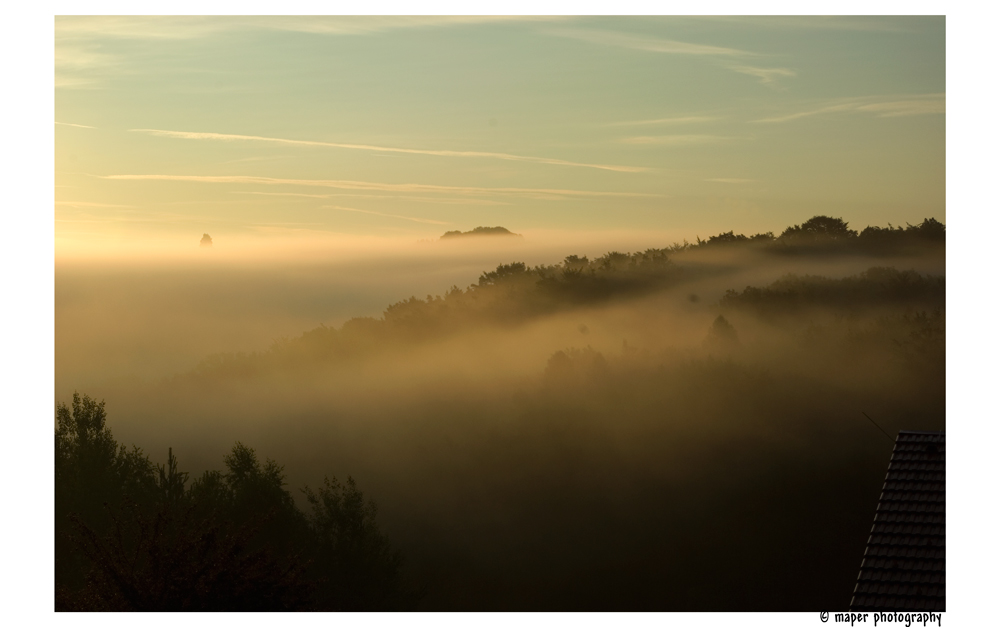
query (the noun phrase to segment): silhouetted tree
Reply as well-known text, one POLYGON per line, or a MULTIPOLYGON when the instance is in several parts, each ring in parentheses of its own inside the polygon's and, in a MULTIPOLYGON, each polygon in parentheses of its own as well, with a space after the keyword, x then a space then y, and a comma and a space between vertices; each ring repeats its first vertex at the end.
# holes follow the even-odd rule
POLYGON ((914 231, 923 239, 931 241, 939 241, 943 242, 945 238, 945 225, 932 218, 927 218, 920 225, 914 226, 908 225, 907 231, 914 231))
POLYGON ((737 332, 730 322, 723 316, 719 314, 713 322, 703 343, 707 351, 726 354, 730 353, 740 346, 737 332))
POLYGON ((137 448, 130 451, 116 443, 107 426, 104 404, 75 393, 71 410, 59 404, 56 417, 56 607, 61 610, 110 611, 258 611, 307 609, 348 610, 400 609, 413 604, 415 597, 403 587, 399 576, 400 556, 377 527, 375 503, 365 500, 351 477, 345 487, 330 479, 317 493, 305 488, 311 510, 308 515, 298 509, 286 488, 283 468, 270 458, 261 463, 254 450, 238 441, 224 459, 226 472, 208 471, 188 486, 188 473, 180 471, 172 449, 168 449, 167 464, 154 466, 137 448))
POLYGON ((63 403, 57 407, 55 441, 55 532, 57 585, 80 585, 86 566, 72 550, 73 525, 68 516, 73 515, 94 529, 102 530, 106 527, 105 506, 117 507, 127 498, 139 504, 148 505, 154 500, 155 485, 152 464, 139 448, 128 451, 124 445, 118 446, 106 424, 106 413, 103 401, 99 403, 87 396, 73 393, 72 410, 63 403))
POLYGON ((485 272, 481 275, 478 282, 479 286, 490 286, 495 285, 518 278, 526 277, 530 275, 529 270, 523 262, 515 262, 508 264, 502 264, 497 267, 495 271, 485 272))
POLYGON ((306 488, 304 492, 311 507, 309 521, 315 533, 315 542, 312 551, 321 587, 319 594, 319 609, 355 611, 366 610, 398 610, 409 598, 401 586, 399 571, 402 559, 376 524, 377 507, 374 502, 365 500, 352 477, 348 477, 344 486, 335 479, 325 479, 323 486, 316 491, 306 488))
POLYGON ((840 218, 834 218, 826 216, 815 216, 802 224, 789 227, 779 236, 779 240, 790 240, 823 242, 848 240, 857 236, 858 232, 848 228, 848 224, 840 218))

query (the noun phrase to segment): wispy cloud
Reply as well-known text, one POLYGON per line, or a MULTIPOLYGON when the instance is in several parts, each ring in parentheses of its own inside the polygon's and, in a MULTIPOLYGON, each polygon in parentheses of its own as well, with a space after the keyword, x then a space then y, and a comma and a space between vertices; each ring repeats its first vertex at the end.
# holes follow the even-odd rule
MULTIPOLYGON (((757 77, 762 85, 775 86, 780 78, 794 78, 797 72, 788 68, 767 68, 748 65, 726 65, 723 60, 727 58, 742 58, 763 56, 756 53, 741 49, 706 45, 614 31, 565 28, 553 28, 545 30, 547 34, 576 39, 594 44, 669 54, 710 57, 718 58, 722 66, 728 70, 757 77)), ((630 124, 648 124, 682 123, 681 121, 702 121, 698 118, 675 118, 673 122, 668 118, 662 120, 651 120, 647 122, 634 122, 630 124)), ((619 123, 626 126, 630 122, 619 123)))
POLYGON ((687 116, 683 117, 678 117, 664 118, 645 120, 616 122, 608 124, 608 126, 628 126, 661 125, 675 125, 704 123, 720 119, 719 117, 711 116, 687 116))
POLYGON ((54 55, 54 80, 56 88, 89 88, 99 84, 109 71, 121 71, 122 57, 104 52, 100 44, 92 41, 79 41, 59 36, 57 27, 54 55))
POLYGON ((331 205, 327 205, 323 208, 329 208, 343 211, 354 212, 373 215, 400 219, 423 223, 442 225, 446 225, 451 223, 441 221, 390 214, 368 210, 331 205))
POLYGON ((247 191, 233 191, 229 193, 238 194, 255 195, 273 197, 298 197, 316 199, 328 199, 339 195, 337 194, 312 194, 288 192, 269 192, 247 191))
POLYGON ((714 143, 731 139, 731 137, 713 135, 695 134, 679 135, 645 136, 640 136, 621 139, 620 142, 628 144, 645 145, 694 145, 699 144, 714 143))
POLYGON ((686 55, 711 56, 744 56, 754 54, 749 52, 733 48, 691 43, 615 31, 563 28, 546 29, 546 34, 580 40, 595 44, 613 46, 658 53, 686 55))
POLYGON ((710 178, 708 179, 703 179, 707 182, 715 182, 729 184, 744 184, 756 182, 756 179, 742 178, 710 178))
POLYGON ((922 16, 912 17, 888 16, 685 16, 677 19, 686 21, 693 20, 706 21, 719 23, 726 22, 759 29, 790 29, 799 31, 814 30, 865 31, 878 32, 901 32, 912 31, 919 22, 934 19, 922 16))
POLYGON ((287 155, 279 155, 275 156, 263 156, 249 157, 221 162, 218 165, 224 165, 236 163, 253 162, 270 161, 294 158, 294 157, 287 155))
POLYGON ((540 16, 55 16, 55 87, 60 88, 93 88, 101 86, 110 76, 128 73, 129 58, 121 54, 108 52, 107 43, 112 40, 130 40, 134 42, 178 41, 205 38, 229 32, 248 31, 281 31, 333 36, 357 36, 372 35, 404 29, 435 28, 517 21, 560 21, 568 18, 540 16))
POLYGON ((786 68, 764 68, 749 66, 729 66, 729 69, 736 72, 756 77, 760 80, 761 84, 768 85, 772 85, 776 84, 779 78, 792 78, 797 76, 796 71, 786 68))
POLYGON ((60 122, 56 121, 55 124, 58 125, 75 127, 80 128, 95 129, 96 127, 78 124, 60 122))
MULTIPOLYGON (((511 204, 505 202, 483 199, 461 198, 434 198, 403 196, 379 196, 379 198, 394 199, 423 203, 442 204, 452 204, 469 205, 467 204, 501 206, 511 204)), ((335 196, 349 196, 345 194, 339 194, 335 196)), ((370 198, 373 196, 366 196, 370 198)))
POLYGON ((882 117, 893 117, 930 114, 945 114, 945 93, 909 96, 895 96, 843 99, 829 102, 820 106, 790 114, 756 120, 756 122, 769 123, 785 122, 820 115, 838 113, 870 113, 882 117))
POLYGON ((244 191, 234 191, 229 193, 239 194, 286 197, 298 197, 320 199, 340 198, 347 197, 373 199, 390 199, 439 204, 468 204, 491 205, 506 205, 510 203, 483 199, 463 198, 434 198, 394 195, 366 194, 344 194, 340 193, 328 194, 309 194, 289 192, 266 192, 244 191))
POLYGON ((428 16, 56 16, 55 30, 58 37, 91 37, 133 39, 194 39, 236 30, 276 30, 326 35, 366 35, 402 29, 443 27, 517 21, 553 21, 567 19, 562 17, 534 16, 428 16))
POLYGON ((61 206, 84 207, 115 208, 134 208, 134 205, 130 205, 112 204, 91 202, 79 201, 55 201, 55 205, 61 206))
POLYGON ((296 226, 323 226, 325 223, 311 222, 266 222, 264 223, 251 223, 249 226, 296 226))
POLYGON ((746 65, 731 65, 724 63, 727 58, 735 59, 762 56, 756 53, 735 48, 692 43, 614 31, 561 28, 555 28, 544 31, 548 34, 580 40, 595 44, 619 47, 656 53, 717 58, 723 67, 732 71, 757 77, 762 84, 774 87, 779 78, 796 77, 796 71, 786 68, 765 68, 746 65))
POLYGON ((149 180, 229 184, 247 184, 319 187, 363 191, 384 191, 402 193, 446 194, 455 195, 531 195, 587 197, 656 197, 656 194, 629 192, 616 192, 534 188, 494 188, 461 186, 446 186, 409 183, 403 184, 379 183, 360 181, 295 179, 234 175, 226 176, 171 175, 164 174, 119 174, 115 175, 97 175, 97 178, 112 180, 149 180))
POLYGON ((622 172, 649 172, 649 168, 641 167, 583 163, 557 159, 517 155, 502 153, 470 151, 436 150, 390 147, 361 144, 353 144, 277 138, 243 135, 200 132, 176 131, 153 129, 130 129, 130 131, 165 137, 199 140, 234 141, 248 141, 267 142, 293 145, 337 148, 378 152, 473 158, 491 158, 504 160, 600 169, 622 172))
POLYGON ((929 114, 945 114, 945 96, 941 93, 939 98, 908 100, 902 100, 872 103, 858 106, 857 110, 861 112, 871 112, 876 113, 881 117, 892 117, 929 114))

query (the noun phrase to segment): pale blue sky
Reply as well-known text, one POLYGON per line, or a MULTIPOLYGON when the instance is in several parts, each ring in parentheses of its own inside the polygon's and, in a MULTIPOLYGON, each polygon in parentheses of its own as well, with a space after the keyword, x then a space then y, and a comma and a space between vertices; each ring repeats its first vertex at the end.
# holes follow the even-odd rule
POLYGON ((187 240, 208 230, 215 238, 293 237, 329 234, 423 238, 480 225, 502 225, 518 232, 632 230, 708 235, 729 228, 748 232, 777 230, 820 213, 843 217, 855 227, 945 217, 945 18, 359 18, 56 18, 56 241, 58 246, 87 241, 187 240))

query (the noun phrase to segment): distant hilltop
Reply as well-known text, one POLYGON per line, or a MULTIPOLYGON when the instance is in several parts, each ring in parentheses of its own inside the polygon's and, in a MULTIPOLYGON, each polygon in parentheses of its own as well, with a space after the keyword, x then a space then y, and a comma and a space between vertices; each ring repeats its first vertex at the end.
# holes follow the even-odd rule
POLYGON ((440 239, 446 239, 470 236, 508 236, 523 237, 519 234, 513 233, 502 226, 488 227, 479 226, 470 231, 463 232, 458 230, 453 231, 449 231, 443 234, 440 239))

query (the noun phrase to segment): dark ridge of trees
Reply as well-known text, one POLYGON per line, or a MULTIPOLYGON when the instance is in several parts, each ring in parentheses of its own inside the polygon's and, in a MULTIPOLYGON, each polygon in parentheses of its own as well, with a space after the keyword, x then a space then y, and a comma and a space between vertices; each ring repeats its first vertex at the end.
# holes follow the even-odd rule
POLYGON ((514 233, 502 226, 488 227, 478 226, 470 231, 463 232, 459 230, 449 231, 443 234, 439 239, 450 239, 468 236, 509 236, 522 237, 522 235, 514 233))
POLYGON ((748 286, 741 292, 727 290, 720 303, 723 308, 748 309, 764 317, 777 317, 795 314, 808 307, 823 307, 838 311, 855 311, 888 305, 943 310, 945 302, 945 277, 926 276, 911 270, 901 271, 894 268, 874 267, 857 275, 836 279, 819 276, 802 276, 790 274, 763 288, 748 286))
POLYGON ((309 367, 318 360, 338 360, 373 354, 381 350, 443 337, 473 326, 512 326, 532 318, 579 306, 644 295, 675 284, 683 279, 686 272, 669 259, 670 249, 650 249, 630 254, 613 251, 593 260, 573 255, 556 265, 530 267, 522 262, 502 264, 480 276, 477 283, 464 290, 454 285, 444 296, 413 297, 388 306, 381 319, 367 317, 348 320, 339 330, 322 325, 295 338, 277 341, 266 353, 213 355, 201 362, 195 372, 212 371, 237 376, 249 376, 264 366, 309 367))
MULTIPOLYGON (((862 254, 880 256, 921 253, 944 244, 944 225, 929 217, 919 225, 887 228, 869 227, 858 233, 840 218, 816 216, 801 224, 786 228, 778 238, 770 232, 747 236, 729 231, 692 244, 687 242, 633 253, 611 251, 595 259, 571 254, 558 264, 529 266, 522 262, 502 264, 480 276, 478 282, 463 289, 453 285, 447 293, 422 299, 415 296, 388 306, 381 318, 353 318, 337 329, 322 325, 295 338, 279 340, 265 353, 212 355, 198 366, 200 372, 212 371, 237 376, 249 376, 265 367, 299 368, 319 361, 348 359, 403 345, 444 337, 475 325, 512 326, 533 318, 578 307, 646 295, 696 277, 698 271, 675 263, 672 258, 687 251, 734 247, 748 247, 773 254, 862 254)), ((868 303, 876 296, 870 293, 856 304, 868 303)), ((753 290, 741 298, 744 303, 755 298, 753 290)), ((797 299, 811 296, 787 297, 790 305, 797 299)), ((773 302, 777 297, 769 292, 767 298, 773 302)), ((735 303, 728 295, 723 304, 735 303)), ((503 227, 477 227, 488 230, 503 227)))
POLYGON ((698 246, 705 246, 726 245, 739 244, 747 244, 751 243, 758 244, 764 243, 765 244, 774 242, 775 238, 772 232, 760 233, 748 237, 742 234, 735 234, 731 231, 714 236, 710 236, 707 240, 698 240, 698 246))
POLYGON ((180 471, 171 448, 165 466, 154 465, 140 449, 117 444, 107 426, 104 403, 74 393, 72 409, 61 403, 56 411, 55 454, 55 549, 56 609, 63 611, 287 611, 291 610, 352 611, 407 609, 417 597, 405 588, 400 577, 401 557, 376 525, 376 505, 364 497, 351 477, 344 485, 330 478, 317 490, 305 489, 309 511, 300 511, 286 488, 283 468, 271 459, 260 462, 254 450, 238 442, 224 459, 226 472, 208 471, 189 483, 188 473, 180 471))
POLYGON ((869 225, 859 232, 849 228, 848 223, 839 218, 824 216, 815 216, 801 224, 788 227, 777 238, 770 232, 757 234, 749 237, 732 231, 709 237, 706 241, 700 239, 690 248, 714 247, 752 244, 766 252, 782 254, 840 254, 859 253, 880 256, 910 254, 919 254, 935 247, 943 246, 945 241, 945 226, 933 218, 928 218, 918 225, 878 227, 869 225))
POLYGON ((833 218, 826 216, 815 216, 802 224, 790 226, 778 238, 787 241, 814 242, 824 242, 847 241, 857 236, 857 232, 848 228, 848 224, 839 218, 833 218))

